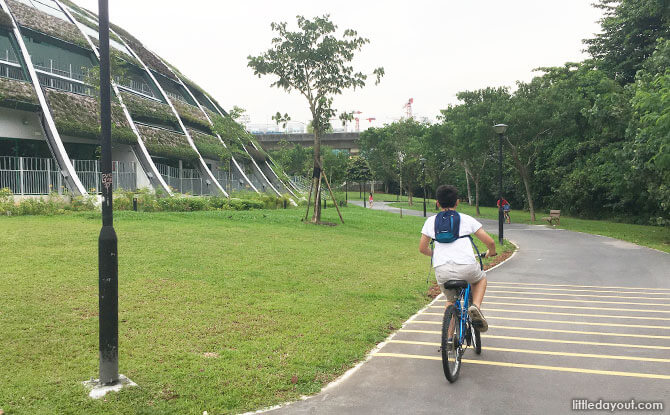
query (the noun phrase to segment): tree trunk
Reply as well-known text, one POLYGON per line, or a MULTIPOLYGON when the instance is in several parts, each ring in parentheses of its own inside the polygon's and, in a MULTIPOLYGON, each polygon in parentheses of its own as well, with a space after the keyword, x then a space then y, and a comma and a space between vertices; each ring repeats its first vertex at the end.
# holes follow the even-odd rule
POLYGON ((528 171, 529 166, 522 163, 519 157, 519 155, 515 147, 510 144, 512 150, 512 154, 515 166, 517 170, 523 181, 529 206, 529 209, 531 217, 531 221, 534 222, 535 220, 535 214, 534 205, 530 188, 530 179, 528 171))
POLYGON ((467 191, 468 203, 471 207, 472 205, 472 199, 471 188, 467 170, 467 168, 465 168, 466 175, 467 191))
MULTIPOLYGON (((321 219, 321 206, 320 202, 321 184, 321 175, 313 174, 313 176, 318 176, 313 178, 313 184, 315 191, 314 210, 312 220, 313 223, 319 223, 321 219)), ((314 171, 320 170, 321 166, 320 159, 320 137, 317 127, 314 130, 314 164, 314 171)))
POLYGON ((413 193, 410 187, 409 189, 408 187, 407 192, 408 198, 408 202, 409 206, 413 206, 413 193))
POLYGON ((480 216, 479 199, 479 179, 473 177, 473 180, 475 184, 475 200, 476 212, 476 216, 480 216))
POLYGON ((532 222, 535 222, 535 214, 534 205, 530 188, 530 181, 527 169, 524 167, 519 171, 521 174, 522 180, 524 184, 526 192, 526 196, 528 201, 530 214, 532 222))

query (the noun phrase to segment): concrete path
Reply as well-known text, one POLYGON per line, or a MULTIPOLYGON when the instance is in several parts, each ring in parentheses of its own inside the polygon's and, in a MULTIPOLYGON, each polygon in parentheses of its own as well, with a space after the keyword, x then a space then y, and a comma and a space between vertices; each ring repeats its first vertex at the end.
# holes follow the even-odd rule
MULTIPOLYGON (((572 412, 574 399, 638 402, 664 401, 664 410, 651 413, 668 413, 670 384, 670 255, 611 238, 553 229, 543 226, 506 224, 505 236, 521 246, 519 252, 506 263, 488 273, 489 284, 483 308, 491 329, 482 336, 483 352, 479 357, 468 348, 458 381, 451 385, 445 379, 438 350, 444 299, 439 299, 409 321, 361 367, 344 380, 328 387, 316 396, 273 410, 272 414, 549 414, 572 412)), ((481 220, 488 232, 497 233, 497 221, 481 220)), ((374 209, 394 211, 383 203, 375 202, 374 209)), ((402 210, 404 214, 423 216, 422 212, 402 210)))

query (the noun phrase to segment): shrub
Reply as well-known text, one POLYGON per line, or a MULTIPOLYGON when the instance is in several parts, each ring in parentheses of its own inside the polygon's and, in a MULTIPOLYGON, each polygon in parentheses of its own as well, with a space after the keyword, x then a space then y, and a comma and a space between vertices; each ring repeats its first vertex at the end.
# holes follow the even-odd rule
POLYGON ((29 111, 39 111, 39 104, 32 83, 5 78, 0 78, 0 106, 10 108, 29 111))
POLYGON ((140 134, 147 148, 152 155, 189 161, 196 160, 199 156, 193 149, 188 142, 185 135, 173 131, 141 125, 137 125, 140 134))
POLYGON ((222 144, 217 137, 190 129, 188 131, 196 147, 203 157, 215 160, 226 161, 231 158, 231 151, 222 144))

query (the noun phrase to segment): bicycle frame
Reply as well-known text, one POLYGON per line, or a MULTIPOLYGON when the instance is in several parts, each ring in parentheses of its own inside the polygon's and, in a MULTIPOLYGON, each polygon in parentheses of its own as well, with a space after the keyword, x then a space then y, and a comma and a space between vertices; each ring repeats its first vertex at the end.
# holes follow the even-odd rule
POLYGON ((463 345, 466 334, 467 323, 468 315, 469 302, 471 286, 469 283, 465 289, 461 289, 461 291, 457 300, 454 305, 458 311, 460 317, 459 322, 459 335, 458 344, 459 346, 463 345), (461 305, 461 299, 463 299, 463 305, 461 305))

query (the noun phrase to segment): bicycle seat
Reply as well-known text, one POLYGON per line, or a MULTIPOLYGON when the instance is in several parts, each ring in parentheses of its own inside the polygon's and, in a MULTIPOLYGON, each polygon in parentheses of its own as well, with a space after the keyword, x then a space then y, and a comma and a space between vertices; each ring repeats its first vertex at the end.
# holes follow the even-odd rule
POLYGON ((443 285, 445 289, 459 289, 466 288, 468 285, 467 281, 461 280, 450 280, 446 282, 443 285))

